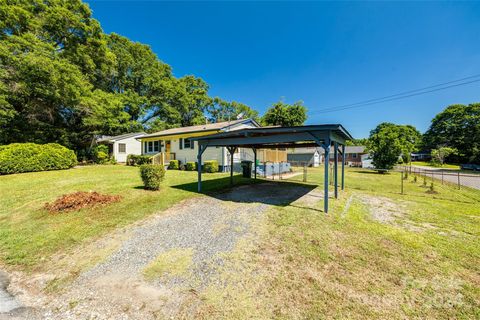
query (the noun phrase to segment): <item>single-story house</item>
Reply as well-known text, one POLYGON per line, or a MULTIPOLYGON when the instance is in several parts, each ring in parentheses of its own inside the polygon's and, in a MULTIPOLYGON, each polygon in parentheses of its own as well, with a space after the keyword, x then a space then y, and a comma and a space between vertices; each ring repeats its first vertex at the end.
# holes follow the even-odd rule
MULTIPOLYGON (((260 126, 254 119, 240 119, 230 121, 211 123, 193 126, 174 128, 144 135, 137 138, 141 143, 141 154, 146 155, 151 155, 155 157, 161 157, 162 160, 157 162, 167 163, 171 160, 178 160, 183 164, 190 162, 197 162, 198 147, 198 143, 189 139, 223 132, 226 132, 248 128, 256 128, 260 126)), ((218 162, 221 171, 230 171, 230 154, 225 147, 217 147, 215 148, 208 148, 203 155, 203 161, 214 160, 218 162)), ((258 162, 277 160, 279 162, 286 159, 286 151, 278 150, 257 150, 258 162)), ((245 160, 254 161, 254 155, 252 150, 248 148, 238 148, 234 154, 234 171, 241 171, 241 161, 245 160)))
MULTIPOLYGON (((302 148, 288 149, 287 157, 289 162, 293 165, 304 165, 317 167, 322 163, 324 163, 324 150, 321 148, 311 147, 306 148, 302 148)), ((345 159, 345 163, 347 166, 358 167, 362 167, 362 156, 367 154, 365 146, 346 146, 345 149, 346 158, 345 159)), ((334 155, 333 148, 332 146, 330 153, 330 159, 331 163, 334 159, 334 155)), ((342 156, 339 152, 338 157, 338 161, 341 162, 342 156)))
POLYGON ((109 149, 109 154, 118 162, 125 163, 127 158, 127 155, 130 154, 140 155, 142 152, 141 144, 138 138, 146 134, 145 132, 137 132, 135 133, 129 133, 121 135, 115 136, 104 136, 100 137, 95 141, 99 144, 103 144, 108 145, 109 149))

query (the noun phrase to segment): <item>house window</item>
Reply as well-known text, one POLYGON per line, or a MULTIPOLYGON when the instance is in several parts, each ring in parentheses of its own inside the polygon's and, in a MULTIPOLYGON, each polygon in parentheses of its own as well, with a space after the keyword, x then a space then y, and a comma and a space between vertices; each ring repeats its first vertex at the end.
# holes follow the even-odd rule
POLYGON ((145 149, 145 153, 156 153, 160 152, 160 141, 156 140, 158 141, 151 141, 145 142, 144 149, 145 149))
POLYGON ((194 141, 192 141, 188 138, 186 138, 182 141, 184 141, 184 148, 186 149, 191 148, 189 149, 194 149, 194 141))
POLYGON ((352 158, 355 158, 353 159, 357 158, 357 153, 353 153, 352 156, 352 158))
POLYGON ((126 153, 126 144, 124 143, 119 143, 118 146, 118 152, 121 153, 126 153))

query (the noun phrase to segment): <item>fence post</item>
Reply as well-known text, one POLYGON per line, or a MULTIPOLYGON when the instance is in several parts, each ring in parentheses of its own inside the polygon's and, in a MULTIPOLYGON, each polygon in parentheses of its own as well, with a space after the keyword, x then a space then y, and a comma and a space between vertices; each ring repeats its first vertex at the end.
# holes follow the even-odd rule
POLYGON ((441 177, 442 185, 444 184, 444 173, 442 169, 441 173, 441 177))
POLYGON ((403 196, 404 192, 404 184, 403 179, 404 181, 403 176, 403 171, 399 172, 401 173, 400 178, 401 176, 401 193, 403 196))
POLYGON ((458 182, 458 189, 460 190, 461 189, 460 185, 461 187, 460 182, 460 172, 458 172, 457 174, 458 180, 457 178, 458 182))
POLYGON ((304 164, 303 171, 303 182, 307 182, 307 166, 308 165, 304 164))

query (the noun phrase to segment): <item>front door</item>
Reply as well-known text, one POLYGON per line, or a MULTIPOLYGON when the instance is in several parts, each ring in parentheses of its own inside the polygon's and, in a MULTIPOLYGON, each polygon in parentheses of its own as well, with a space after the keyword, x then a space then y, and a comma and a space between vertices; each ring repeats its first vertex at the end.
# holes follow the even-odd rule
POLYGON ((168 162, 169 161, 171 160, 170 155, 171 146, 171 142, 172 141, 169 140, 165 141, 165 158, 168 162))

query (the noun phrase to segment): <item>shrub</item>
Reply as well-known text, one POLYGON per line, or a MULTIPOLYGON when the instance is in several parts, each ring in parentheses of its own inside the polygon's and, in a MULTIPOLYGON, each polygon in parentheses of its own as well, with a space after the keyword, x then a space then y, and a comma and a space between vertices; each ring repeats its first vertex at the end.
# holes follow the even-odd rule
POLYGON ((180 168, 181 171, 185 171, 186 169, 186 168, 185 164, 180 164, 179 170, 180 168))
POLYGON ((178 170, 179 168, 180 163, 179 160, 170 160, 170 162, 168 168, 169 169, 171 169, 178 170))
POLYGON ((145 164, 149 164, 152 162, 152 158, 151 156, 143 155, 139 155, 129 154, 127 157, 126 164, 132 166, 142 165, 145 164))
POLYGON ((214 173, 219 171, 219 169, 218 162, 215 160, 208 160, 210 161, 205 161, 203 167, 203 171, 209 173, 214 173))
POLYGON ((197 163, 195 162, 187 162, 186 165, 186 170, 189 171, 193 171, 197 170, 197 163))
POLYGON ((144 164, 140 166, 140 173, 145 189, 154 190, 158 190, 162 181, 163 181, 165 174, 165 170, 162 165, 148 164, 144 164))
POLYGON ((65 169, 71 168, 77 164, 77 159, 75 153, 65 147, 58 144, 52 143, 42 145, 33 143, 16 143, 12 144, 6 145, 0 147, 0 174, 7 174, 42 171, 65 169))
POLYGON ((100 164, 104 164, 109 162, 110 158, 109 153, 109 149, 107 145, 103 145, 101 144, 96 146, 95 146, 92 151, 93 159, 95 163, 100 164))

